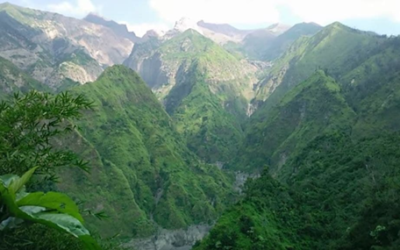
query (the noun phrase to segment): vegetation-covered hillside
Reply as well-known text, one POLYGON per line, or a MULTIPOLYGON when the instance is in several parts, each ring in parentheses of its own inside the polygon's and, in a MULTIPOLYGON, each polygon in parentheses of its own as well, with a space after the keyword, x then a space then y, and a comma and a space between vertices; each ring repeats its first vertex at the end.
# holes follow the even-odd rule
MULTIPOLYGON (((357 46, 358 56, 347 64, 340 63, 340 54, 331 57, 331 63, 324 71, 318 70, 308 79, 300 83, 293 78, 283 78, 282 84, 287 88, 279 99, 271 99, 276 103, 268 107, 269 98, 250 120, 242 148, 244 154, 236 157, 228 167, 252 171, 265 170, 261 178, 247 183, 244 199, 224 214, 206 239, 193 249, 397 249, 399 244, 399 202, 398 195, 400 190, 399 171, 400 152, 397 145, 399 140, 399 105, 398 88, 400 81, 397 69, 398 39, 381 37, 353 30, 334 24, 311 39, 326 36, 325 44, 335 41, 337 34, 344 30, 365 38, 357 46)), ((295 72, 306 72, 301 61, 314 56, 316 61, 328 60, 327 57, 318 58, 314 48, 303 52, 283 75, 295 72)), ((301 38, 297 43, 307 41, 301 38)), ((333 48, 341 44, 336 42, 333 48)))
POLYGON ((239 30, 229 25, 200 22, 194 26, 184 19, 164 35, 151 31, 141 40, 124 25, 91 14, 83 21, 53 13, 24 8, 5 3, 0 8, 0 249, 117 249, 122 246, 141 246, 149 250, 176 248, 185 249, 214 225, 208 235, 194 245, 193 250, 295 250, 325 249, 333 250, 398 250, 400 243, 400 37, 389 37, 353 29, 337 22, 325 27, 312 23, 301 23, 290 28, 280 23, 261 30, 239 30))
POLYGON ((262 134, 266 141, 252 144, 247 162, 257 164, 259 170, 263 166, 270 165, 259 179, 247 183, 245 198, 222 216, 208 237, 193 249, 397 249, 400 242, 398 234, 400 229, 399 218, 399 209, 400 175, 399 168, 400 152, 398 148, 399 134, 398 117, 393 115, 399 111, 396 92, 387 92, 388 88, 393 90, 398 83, 398 77, 388 83, 379 91, 369 96, 362 104, 370 104, 363 108, 363 112, 356 113, 350 109, 345 100, 339 93, 343 92, 331 78, 322 77, 322 71, 299 85, 285 96, 275 110, 271 111, 272 116, 265 123, 253 125, 259 126, 254 138, 262 134), (277 153, 271 154, 274 150, 284 156, 277 160, 273 160, 277 153), (311 109, 300 104, 311 104, 313 100, 317 101, 311 109), (381 98, 390 96, 390 102, 381 98), (306 107, 304 114, 299 109, 306 107), (311 120, 307 121, 307 116, 312 116, 311 120), (266 158, 256 158, 262 155, 266 158))
POLYGON ((253 95, 252 85, 256 80, 254 74, 256 68, 243 60, 234 56, 212 41, 192 29, 175 36, 168 40, 162 41, 152 39, 135 47, 130 57, 125 64, 137 71, 158 96, 163 103, 167 111, 175 121, 179 130, 185 137, 190 148, 203 159, 208 162, 226 161, 234 151, 235 147, 241 139, 241 122, 246 116, 249 102, 253 95))
POLYGON ((315 137, 326 131, 338 129, 349 130, 355 116, 354 112, 349 106, 342 95, 341 87, 333 78, 329 77, 322 71, 317 71, 311 78, 297 86, 286 95, 277 106, 274 107, 265 119, 265 114, 262 114, 264 119, 254 119, 249 123, 246 136, 241 147, 241 154, 231 163, 231 167, 238 169, 246 169, 249 171, 260 169, 265 165, 269 165, 275 169, 281 167, 291 155, 296 154, 300 148, 304 147, 315 137))
POLYGON ((21 71, 14 65, 6 59, 0 57, 0 100, 3 100, 12 96, 12 94, 16 92, 20 92, 20 91, 25 93, 30 90, 39 90, 44 91, 49 90, 45 85, 33 79, 25 73, 21 71))
POLYGON ((181 228, 194 223, 209 222, 216 218, 232 198, 231 189, 231 182, 217 167, 203 164, 188 150, 184 141, 176 131, 173 122, 151 91, 135 72, 122 66, 115 66, 107 69, 97 81, 74 89, 75 93, 84 93, 89 99, 94 101, 95 110, 87 113, 79 123, 80 130, 76 138, 70 138, 67 145, 82 153, 85 158, 91 157, 93 167, 92 174, 87 176, 77 175, 69 171, 62 174, 63 180, 60 188, 84 203, 86 207, 96 210, 103 210, 110 216, 110 220, 100 221, 92 221, 101 233, 109 236, 119 231, 122 236, 147 236, 153 233, 157 225, 167 228, 181 228), (79 192, 84 187, 88 187, 88 192, 79 192))

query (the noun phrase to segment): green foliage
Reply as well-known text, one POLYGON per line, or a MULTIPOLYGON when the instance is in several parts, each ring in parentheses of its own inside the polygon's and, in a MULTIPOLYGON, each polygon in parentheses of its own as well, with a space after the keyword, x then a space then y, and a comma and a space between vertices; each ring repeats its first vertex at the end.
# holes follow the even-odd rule
MULTIPOLYGON (((359 54, 355 60, 342 64, 340 56, 329 55, 317 61, 335 59, 327 70, 314 73, 307 81, 299 82, 294 78, 279 100, 270 95, 275 105, 261 107, 250 120, 243 148, 244 154, 234 159, 229 166, 250 171, 260 170, 265 164, 271 165, 269 173, 265 172, 261 178, 248 183, 244 200, 225 213, 216 224, 209 237, 197 245, 197 249, 223 249, 223 232, 234 232, 225 249, 397 249, 400 241, 399 207, 400 175, 398 165, 400 160, 398 115, 399 109, 399 76, 395 69, 399 65, 396 59, 398 39, 391 38, 387 39, 349 29, 338 24, 334 24, 310 39, 325 37, 324 46, 338 39, 334 46, 345 43, 336 36, 351 33, 356 36, 371 38, 364 41, 357 50, 359 54), (269 239, 259 246, 257 239, 269 239), (335 80, 326 74, 336 76, 335 80), (271 182, 277 185, 271 188, 271 182), (240 230, 244 227, 251 230, 240 230)), ((321 42, 311 49, 303 47, 299 61, 314 54, 321 42)), ((300 71, 302 66, 294 63, 290 72, 300 71)), ((299 45, 309 39, 302 38, 295 43, 299 45)), ((329 52, 321 51, 321 56, 329 52)))
POLYGON ((282 56, 291 45, 302 36, 313 36, 323 28, 317 24, 313 23, 301 23, 295 25, 272 41, 271 44, 267 44, 265 51, 262 56, 264 60, 275 60, 282 56))
POLYGON ((8 97, 15 92, 21 92, 26 93, 31 90, 45 91, 49 91, 49 88, 44 85, 33 79, 23 72, 10 62, 4 58, 0 57, 0 100, 3 100, 8 97))
POLYGON ((68 121, 81 117, 81 110, 91 108, 91 103, 81 96, 74 97, 67 93, 62 93, 55 96, 49 94, 32 91, 25 95, 15 94, 12 101, 2 101, 0 104, 0 118, 2 122, 0 126, 0 174, 6 174, 11 173, 22 174, 30 169, 34 167, 40 167, 40 174, 44 174, 48 177, 54 174, 57 168, 64 166, 77 166, 83 169, 87 170, 87 165, 84 161, 80 160, 70 151, 53 148, 53 141, 71 132, 75 127, 68 121))
POLYGON ((237 156, 235 160, 230 164, 229 168, 240 169, 245 169, 249 171, 255 170, 266 164, 271 165, 273 170, 280 168, 291 155, 295 155, 299 149, 307 145, 311 140, 325 131, 336 129, 349 130, 354 119, 355 115, 353 110, 349 107, 341 93, 341 87, 330 77, 326 76, 323 71, 317 71, 314 75, 288 92, 278 105, 272 109, 266 120, 263 112, 256 114, 251 119, 250 123, 247 129, 247 135, 241 146, 241 150, 243 154, 237 156))
POLYGON ((397 144, 400 138, 398 133, 383 134, 353 142, 348 134, 333 132, 316 138, 296 156, 290 159, 275 175, 287 185, 283 185, 271 178, 266 171, 260 179, 247 183, 246 196, 244 200, 225 212, 207 238, 194 249, 331 249, 396 249, 400 240, 398 233, 400 229, 399 218, 399 211, 400 174, 398 166, 400 155, 397 144))
POLYGON ((80 239, 85 245, 85 249, 99 249, 96 242, 91 238, 88 230, 83 225, 83 220, 75 203, 67 196, 60 193, 50 192, 45 194, 40 192, 32 193, 25 193, 24 186, 31 178, 37 167, 30 170, 20 177, 13 175, 4 175, 0 176, 0 211, 1 225, 0 230, 4 230, 17 227, 24 222, 32 222, 41 224, 67 233, 80 239))
POLYGON ((77 124, 81 130, 63 142, 76 152, 80 152, 84 158, 91 159, 92 175, 77 175, 74 171, 62 170, 62 180, 59 187, 94 211, 98 211, 101 206, 110 218, 103 221, 88 219, 88 224, 97 229, 101 235, 109 236, 120 232, 120 237, 147 236, 153 233, 157 224, 165 228, 181 228, 194 223, 213 221, 232 199, 230 179, 216 167, 201 163, 187 147, 185 141, 177 132, 171 119, 151 91, 135 72, 122 66, 115 66, 107 69, 97 81, 73 89, 77 93, 83 93, 94 102, 95 110, 87 112, 77 124), (84 187, 87 192, 81 192, 84 187))
POLYGON ((144 79, 157 95, 164 105, 166 110, 177 123, 178 131, 183 134, 190 149, 208 163, 224 162, 233 154, 242 135, 241 122, 245 120, 249 101, 253 97, 252 84, 255 80, 255 68, 240 57, 233 55, 216 43, 193 30, 189 30, 174 36, 170 39, 163 41, 152 39, 135 47, 130 58, 124 63, 139 70, 144 79))
POLYGON ((281 98, 294 86, 310 77, 317 69, 327 70, 329 74, 336 79, 341 77, 348 72, 357 67, 375 53, 377 49, 382 45, 386 38, 373 34, 352 29, 339 23, 333 23, 320 31, 312 37, 302 37, 292 44, 280 58, 275 62, 274 66, 270 69, 269 74, 258 89, 256 99, 261 100, 269 99, 264 106, 265 112, 271 109, 274 105, 278 104, 281 98), (271 86, 274 90, 272 95, 271 86))
POLYGON ((78 250, 83 249, 81 241, 77 238, 71 236, 63 232, 48 227, 37 223, 33 224, 23 226, 25 227, 20 227, 9 229, 5 231, 0 231, 0 243, 1 241, 0 249, 3 250, 62 250, 74 249, 78 250))
POLYGON ((205 76, 199 73, 197 65, 193 67, 188 75, 188 82, 173 88, 167 98, 166 109, 172 114, 177 127, 178 132, 184 136, 190 149, 207 162, 227 161, 232 154, 237 150, 238 143, 242 138, 242 131, 238 120, 234 115, 227 113, 219 98, 211 92, 205 80, 205 76))

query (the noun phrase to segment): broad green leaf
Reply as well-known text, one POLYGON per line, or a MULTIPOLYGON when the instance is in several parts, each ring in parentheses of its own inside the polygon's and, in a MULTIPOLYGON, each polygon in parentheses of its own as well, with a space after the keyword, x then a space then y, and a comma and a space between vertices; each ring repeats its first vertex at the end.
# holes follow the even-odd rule
POLYGON ((75 236, 76 237, 78 237, 86 235, 90 235, 89 231, 84 227, 80 221, 69 215, 63 214, 43 213, 39 213, 34 215, 34 220, 36 220, 41 223, 57 229, 60 229, 69 233, 75 236))
POLYGON ((69 215, 77 219, 83 224, 83 219, 79 212, 79 209, 75 202, 66 195, 61 193, 52 192, 46 193, 40 192, 32 193, 28 194, 21 199, 17 201, 17 206, 39 206, 44 207, 48 210, 54 210, 61 213, 69 215))
POLYGON ((0 176, 0 203, 6 205, 7 209, 11 216, 0 222, 0 230, 14 226, 20 219, 41 224, 70 234, 80 239, 84 244, 86 249, 91 250, 101 249, 94 240, 90 237, 90 233, 83 225, 83 220, 79 212, 77 205, 67 196, 63 194, 53 192, 45 193, 41 192, 33 193, 26 193, 22 189, 32 176, 36 168, 33 168, 27 172, 20 178, 14 175, 8 175, 0 176))

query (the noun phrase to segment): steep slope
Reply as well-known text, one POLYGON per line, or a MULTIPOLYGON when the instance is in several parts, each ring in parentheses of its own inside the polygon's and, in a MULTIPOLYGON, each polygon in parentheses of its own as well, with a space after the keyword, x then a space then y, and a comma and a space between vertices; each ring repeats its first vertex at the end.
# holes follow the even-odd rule
POLYGON ((64 142, 83 154, 86 159, 92 159, 93 168, 92 174, 84 175, 68 171, 62 174, 63 180, 60 188, 84 203, 89 208, 95 211, 104 210, 111 218, 105 221, 89 220, 102 234, 113 235, 119 231, 123 237, 148 236, 155 232, 157 225, 170 229, 181 228, 196 223, 213 221, 231 198, 231 191, 230 181, 217 167, 203 164, 188 150, 183 139, 176 131, 171 120, 151 91, 135 72, 122 66, 115 66, 107 69, 96 82, 75 88, 75 93, 83 93, 95 103, 95 110, 87 113, 79 123, 80 131, 76 138, 69 138, 70 142, 64 142), (86 193, 79 192, 84 186, 86 193))
POLYGON ((316 69, 323 69, 328 71, 330 75, 337 79, 356 68, 370 57, 379 51, 379 47, 385 42, 386 38, 382 36, 375 35, 370 33, 352 29, 339 23, 333 23, 323 29, 315 35, 311 37, 302 37, 293 44, 290 47, 268 72, 266 77, 258 87, 256 100, 268 100, 264 106, 268 109, 277 104, 284 94, 297 84, 311 76, 316 69))
MULTIPOLYGON (((252 143, 254 149, 258 150, 256 154, 250 151, 247 163, 257 162, 260 168, 265 165, 270 165, 269 171, 265 170, 261 178, 247 183, 245 199, 224 214, 219 220, 207 239, 197 245, 194 249, 219 249, 230 247, 236 249, 383 249, 396 250, 400 242, 398 233, 400 229, 399 214, 400 171, 398 165, 400 154, 398 145, 400 126, 397 114, 400 110, 399 103, 400 76, 397 72, 390 72, 389 62, 394 62, 392 57, 374 56, 363 64, 379 68, 366 72, 362 75, 365 79, 375 76, 379 70, 382 82, 363 82, 362 99, 355 105, 357 113, 352 111, 344 97, 354 93, 354 82, 340 86, 331 79, 318 72, 286 94, 264 123, 253 124, 253 138, 259 137, 266 138, 252 143), (303 124, 296 122, 296 117, 304 115, 301 109, 303 103, 311 104, 306 107, 314 115, 310 121, 305 118, 303 124), (282 144, 286 153, 285 162, 267 159, 271 152, 282 150, 282 144), (302 127, 287 138, 288 131, 294 131, 293 124, 302 127), (291 142, 295 142, 299 147, 295 150, 287 150, 291 142), (376 65, 374 63, 376 58, 387 59, 376 65), (262 155, 266 157, 258 161, 262 155)), ((394 52, 392 48, 384 46, 382 50, 394 52)))
POLYGON ((319 32, 322 28, 321 26, 315 23, 300 23, 295 25, 277 37, 268 45, 264 44, 265 48, 263 54, 263 59, 271 61, 276 59, 284 53, 290 46, 294 42, 298 39, 303 36, 311 36, 319 32))
POLYGON ((208 23, 203 21, 199 21, 197 24, 200 29, 202 33, 202 34, 211 39, 215 42, 219 44, 225 44, 229 42, 233 42, 237 43, 243 40, 246 35, 252 32, 252 30, 241 30, 234 27, 228 24, 220 24, 208 23))
POLYGON ((130 32, 127 27, 126 25, 117 23, 117 22, 111 20, 107 20, 102 17, 92 13, 89 13, 83 20, 87 21, 88 22, 100 25, 110 28, 114 33, 120 37, 126 38, 135 43, 140 41, 140 38, 136 36, 135 32, 130 32))
POLYGON ((238 39, 229 41, 229 42, 224 44, 224 47, 230 51, 240 54, 252 60, 260 60, 264 61, 266 59, 265 56, 269 47, 273 45, 275 40, 283 33, 287 31, 290 27, 284 24, 276 23, 264 29, 248 30, 241 32, 242 36, 238 39))
POLYGON ((279 183, 265 172, 261 178, 247 184, 246 198, 223 215, 205 240, 197 245, 194 249, 222 249, 228 247, 235 249, 331 249, 381 249, 396 250, 400 242, 398 232, 400 228, 399 219, 399 179, 400 175, 398 165, 400 153, 396 144, 400 138, 398 133, 378 136, 355 142, 345 134, 337 133, 317 138, 304 149, 300 155, 286 165, 295 171, 285 178, 289 183, 285 185, 279 183))
POLYGON ((104 66, 112 65, 116 63, 122 63, 132 49, 133 43, 124 37, 119 37, 109 28, 84 21, 65 17, 57 14, 24 8, 5 3, 0 5, 0 20, 2 37, 0 47, 0 56, 6 58, 38 80, 45 83, 55 89, 62 85, 67 78, 82 84, 96 79, 102 71, 104 66))
POLYGON ((266 53, 265 51, 272 42, 276 39, 277 35, 277 34, 267 29, 263 30, 260 30, 252 32, 249 34, 242 40, 239 51, 241 51, 247 56, 252 59, 256 59, 259 60, 263 59, 262 55, 266 53))
POLYGON ((301 148, 305 146, 316 137, 321 134, 334 129, 349 130, 354 118, 355 114, 346 102, 341 93, 341 89, 334 79, 327 77, 323 71, 317 71, 312 77, 297 86, 286 95, 277 106, 273 108, 267 117, 251 120, 247 130, 246 137, 240 151, 243 153, 233 161, 231 167, 240 169, 255 170, 263 168, 264 165, 270 165, 273 171, 279 171, 289 157, 296 154, 301 148))
POLYGON ((164 104, 168 113, 178 122, 177 126, 186 137, 191 148, 196 148, 201 141, 207 150, 199 149, 195 151, 200 157, 211 162, 224 161, 229 157, 225 145, 233 149, 240 139, 241 132, 239 120, 246 116, 249 101, 252 97, 252 86, 257 80, 255 76, 256 67, 250 65, 247 61, 236 58, 214 42, 206 38, 194 30, 188 30, 168 40, 161 41, 154 38, 145 43, 135 46, 131 55, 125 64, 139 73, 164 104), (216 158, 220 152, 220 159, 216 158), (221 143, 216 142, 221 138, 221 143), (215 124, 211 118, 215 118, 215 124))
MULTIPOLYGON (((299 72, 298 67, 303 68, 304 60, 313 56, 316 61, 331 61, 327 73, 335 72, 337 87, 340 91, 341 99, 347 104, 347 110, 352 110, 353 117, 357 120, 357 124, 352 124, 346 131, 352 131, 352 135, 357 139, 373 135, 381 129, 385 130, 395 130, 397 119, 395 114, 398 72, 400 51, 399 46, 399 38, 391 38, 379 37, 347 29, 360 40, 368 39, 363 46, 361 42, 357 48, 358 55, 353 55, 352 61, 345 61, 345 65, 340 65, 342 53, 325 58, 326 52, 322 53, 322 59, 312 50, 305 52, 301 57, 283 77, 282 83, 260 108, 251 117, 242 148, 248 152, 243 156, 248 157, 236 165, 243 168, 250 164, 258 169, 265 164, 271 164, 278 169, 295 151, 282 145, 282 141, 289 144, 288 137, 291 141, 306 142, 322 131, 307 137, 293 137, 292 132, 299 125, 307 125, 299 122, 305 111, 310 108, 322 108, 320 113, 313 118, 313 123, 328 115, 325 105, 330 99, 324 97, 314 103, 296 103, 291 110, 280 110, 282 103, 286 103, 287 98, 298 90, 303 89, 304 83, 297 87, 297 80, 286 77, 294 72, 299 72), (358 66, 346 67, 351 62, 358 66), (286 93, 286 97, 282 99, 281 95, 286 93), (277 133, 266 133, 271 130, 277 133), (252 159, 259 159, 258 163, 252 159), (386 110, 386 106, 392 107, 386 110), (308 138, 306 141, 301 138, 308 138)), ((348 36, 343 36, 343 30, 338 30, 334 25, 333 29, 340 33, 342 38, 338 38, 330 32, 326 42, 327 44, 331 43, 330 39, 337 38, 336 43, 330 45, 335 47, 344 42, 340 39, 348 39, 348 36)), ((344 122, 350 113, 342 109, 335 120, 343 125, 348 124, 344 122)), ((319 91, 312 96, 318 97, 323 92, 319 91)), ((321 130, 330 127, 322 123, 321 130)), ((306 126, 308 132, 315 131, 306 126)), ((322 36, 319 32, 316 36, 322 36)), ((299 41, 305 41, 302 37, 299 41)), ((331 102, 331 108, 335 107, 331 102)), ((336 124, 331 122, 330 126, 336 124)))
POLYGON ((243 38, 246 35, 252 31, 250 30, 240 30, 228 24, 220 24, 208 23, 202 20, 197 23, 197 25, 203 28, 210 30, 214 32, 223 34, 227 36, 233 37, 237 37, 239 39, 243 38))
MULTIPOLYGON (((186 77, 185 81, 174 87, 166 99, 166 110, 171 113, 176 124, 178 131, 186 138, 188 147, 194 152, 207 162, 213 163, 226 162, 233 153, 237 150, 238 144, 243 138, 242 131, 239 118, 228 112, 227 108, 235 109, 235 106, 240 108, 243 104, 240 99, 233 100, 226 104, 226 108, 221 104, 222 100, 211 91, 206 81, 206 76, 201 70, 201 63, 192 65, 186 77)), ((226 89, 228 95, 230 90, 226 89)))
POLYGON ((21 71, 14 65, 6 59, 0 57, 0 99, 6 98, 16 92, 22 92, 24 93, 30 90, 48 91, 49 90, 46 86, 39 82, 33 79, 26 74, 21 71))

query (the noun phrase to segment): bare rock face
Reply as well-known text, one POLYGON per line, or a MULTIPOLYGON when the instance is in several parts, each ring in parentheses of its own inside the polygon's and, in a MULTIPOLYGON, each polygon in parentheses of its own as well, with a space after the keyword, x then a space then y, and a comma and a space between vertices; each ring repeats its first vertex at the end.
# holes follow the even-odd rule
MULTIPOLYGON (((192 29, 179 33, 169 39, 153 37, 147 41, 140 44, 136 44, 131 54, 123 64, 137 72, 153 90, 161 100, 170 93, 171 89, 175 86, 187 82, 188 71, 196 62, 203 73, 207 72, 206 80, 209 85, 210 90, 214 93, 221 93, 225 87, 232 89, 238 90, 237 95, 242 95, 249 99, 252 99, 252 85, 257 81, 254 76, 258 68, 245 60, 240 60, 234 57, 222 48, 205 37, 200 33, 192 29)), ((178 26, 183 27, 187 27, 182 20, 178 26)), ((174 30, 178 32, 178 28, 174 30)))
POLYGON ((91 13, 85 17, 84 20, 88 22, 96 24, 110 28, 116 34, 120 37, 126 38, 135 43, 140 41, 140 38, 136 36, 137 35, 133 32, 129 31, 127 26, 124 24, 120 24, 114 21, 106 19, 93 13, 91 13))
POLYGON ((123 36, 108 27, 82 20, 67 17, 57 14, 24 8, 6 3, 0 5, 0 56, 4 57, 38 80, 55 89, 62 85, 66 78, 83 84, 89 81, 94 81, 101 73, 104 67, 122 63, 129 55, 134 45, 133 41, 123 36))

